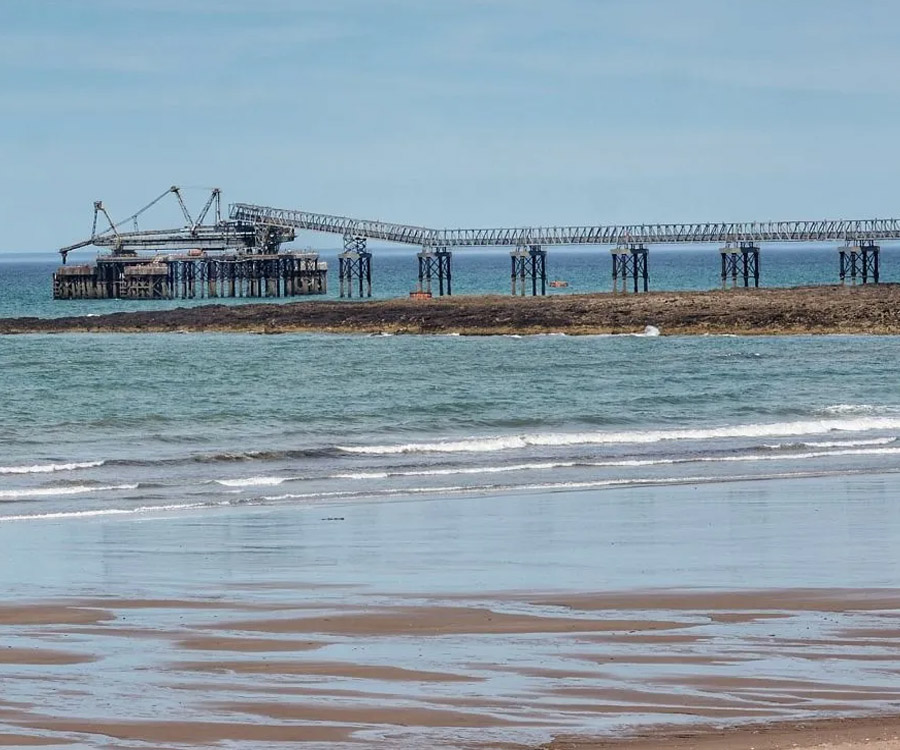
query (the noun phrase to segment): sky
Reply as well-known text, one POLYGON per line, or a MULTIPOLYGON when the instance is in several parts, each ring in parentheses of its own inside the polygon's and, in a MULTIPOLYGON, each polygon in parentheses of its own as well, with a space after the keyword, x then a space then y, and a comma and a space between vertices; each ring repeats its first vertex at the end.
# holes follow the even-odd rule
MULTIPOLYGON (((218 0, 0 0, 0 252, 48 251, 90 236, 93 200, 102 199, 115 219, 125 217, 173 184, 184 186, 192 208, 203 206, 203 187, 220 186, 225 200, 439 227, 520 226, 646 222, 889 217, 900 215, 895 185, 900 168, 900 4, 890 0, 218 0)), ((175 204, 160 209, 157 228, 183 224, 175 204)))

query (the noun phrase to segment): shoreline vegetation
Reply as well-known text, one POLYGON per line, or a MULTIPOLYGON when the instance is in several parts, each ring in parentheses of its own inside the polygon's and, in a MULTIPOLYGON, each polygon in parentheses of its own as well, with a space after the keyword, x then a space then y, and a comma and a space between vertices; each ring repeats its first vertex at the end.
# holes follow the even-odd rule
POLYGON ((743 335, 850 334, 900 334, 900 284, 665 292, 639 294, 607 293, 555 295, 545 297, 461 296, 428 299, 348 300, 309 300, 287 303, 214 304, 155 311, 134 311, 52 318, 0 318, 0 334, 109 332, 114 333, 209 332, 260 333, 361 333, 496 335, 555 333, 574 335, 637 333, 652 325, 664 335, 736 334, 743 335))

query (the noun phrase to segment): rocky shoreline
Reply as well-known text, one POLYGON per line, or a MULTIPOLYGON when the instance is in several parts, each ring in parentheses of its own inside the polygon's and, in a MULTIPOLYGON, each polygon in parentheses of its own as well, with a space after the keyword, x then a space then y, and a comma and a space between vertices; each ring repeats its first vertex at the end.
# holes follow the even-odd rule
POLYGON ((237 305, 213 304, 160 311, 141 311, 54 318, 0 318, 0 334, 126 332, 204 332, 281 333, 304 332, 486 335, 556 333, 576 335, 642 332, 648 325, 658 328, 662 334, 900 334, 900 284, 884 284, 852 287, 833 286, 693 292, 656 292, 634 295, 606 293, 541 297, 465 296, 425 300, 331 301, 307 300, 282 304, 260 303, 237 305))

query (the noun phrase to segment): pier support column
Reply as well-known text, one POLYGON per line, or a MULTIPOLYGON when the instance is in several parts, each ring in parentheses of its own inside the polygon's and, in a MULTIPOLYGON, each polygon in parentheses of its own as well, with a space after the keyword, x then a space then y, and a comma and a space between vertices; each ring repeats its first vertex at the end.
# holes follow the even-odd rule
POLYGON ((429 293, 433 292, 432 285, 433 279, 437 279, 439 296, 452 295, 451 261, 452 253, 446 248, 438 248, 434 251, 430 248, 424 248, 418 255, 418 289, 429 293))
POLYGON ((545 295, 547 279, 546 266, 546 252, 540 245, 518 246, 511 254, 511 293, 516 296, 518 280, 518 291, 520 295, 525 295, 526 285, 526 278, 530 276, 531 282, 531 296, 545 295))
POLYGON ((220 275, 220 262, 217 260, 209 260, 207 263, 207 297, 214 298, 218 296, 218 282, 220 275))
POLYGON ((649 291, 648 258, 648 249, 642 244, 625 245, 611 249, 612 267, 613 292, 619 291, 618 282, 620 277, 622 281, 621 291, 628 292, 628 278, 632 279, 634 293, 639 292, 642 288, 644 292, 649 291))
POLYGON ((259 296, 258 292, 259 282, 259 270, 257 261, 255 259, 251 259, 246 262, 247 285, 246 285, 245 296, 254 297, 259 296))
POLYGON ((279 274, 279 268, 280 264, 277 258, 272 258, 264 261, 264 268, 266 288, 266 297, 276 297, 280 296, 279 274))
POLYGON ((510 252, 511 262, 511 295, 516 296, 518 287, 517 280, 521 278, 521 294, 524 295, 525 283, 525 257, 523 251, 519 248, 510 252))
POLYGON ((446 284, 446 296, 452 296, 452 253, 446 248, 438 248, 435 254, 438 262, 439 293, 442 297, 445 293, 445 282, 446 284))
POLYGON ((880 247, 871 241, 863 241, 856 245, 847 245, 839 249, 840 267, 840 279, 842 284, 846 283, 846 278, 849 274, 852 284, 856 283, 858 274, 861 278, 863 283, 879 283, 880 271, 880 247))
POLYGON ((737 281, 740 263, 739 258, 739 250, 732 245, 727 245, 720 248, 721 260, 721 279, 722 289, 726 289, 728 285, 729 276, 731 278, 731 287, 737 287, 737 281))
POLYGON ((284 296, 294 296, 295 294, 297 275, 297 264, 295 259, 291 258, 287 258, 282 260, 280 268, 280 273, 282 280, 284 296))
POLYGON ((358 279, 358 297, 371 297, 372 284, 371 279, 371 253, 366 250, 366 238, 354 235, 344 235, 344 251, 338 256, 339 264, 340 297, 353 298, 353 278, 358 279))
POLYGON ((751 243, 741 243, 740 247, 742 262, 743 279, 745 287, 749 287, 749 280, 752 276, 754 287, 759 288, 760 267, 759 262, 759 247, 751 243))
POLYGON ((184 298, 194 298, 195 296, 197 283, 196 274, 196 268, 193 260, 188 260, 183 263, 184 269, 184 276, 186 284, 184 298))
POLYGON ((236 261, 228 261, 225 266, 225 278, 227 282, 227 288, 224 294, 229 297, 236 297, 236 280, 235 276, 236 272, 236 261))
POLYGON ((759 247, 751 243, 742 242, 738 247, 730 244, 720 248, 721 258, 721 271, 722 289, 727 288, 729 276, 733 287, 738 287, 738 277, 742 275, 744 287, 749 287, 752 278, 754 287, 759 287, 759 247))

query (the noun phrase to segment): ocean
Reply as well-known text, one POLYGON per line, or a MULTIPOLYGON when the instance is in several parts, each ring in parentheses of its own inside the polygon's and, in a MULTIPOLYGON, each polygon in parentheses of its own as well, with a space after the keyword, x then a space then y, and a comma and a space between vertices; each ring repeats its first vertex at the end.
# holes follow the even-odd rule
MULTIPOLYGON (((900 392, 892 375, 900 347, 896 338, 838 337, 739 338, 729 337, 418 337, 299 335, 268 337, 249 335, 98 335, 0 338, 0 387, 7 397, 0 413, 0 520, 126 513, 264 503, 314 503, 333 498, 384 498, 417 493, 477 493, 514 488, 546 490, 890 469, 900 465, 900 392)), ((0 316, 46 316, 203 304, 203 300, 154 302, 51 301, 49 280, 54 262, 0 262, 0 316)), ((662 251, 652 260, 654 288, 714 288, 718 253, 691 249, 662 251)), ((776 284, 827 283, 834 271, 835 252, 815 248, 766 252, 764 278, 776 284)), ((505 252, 458 253, 457 291, 500 292, 505 288, 505 252)), ((603 286, 597 252, 563 251, 552 254, 551 276, 569 280, 565 294, 603 286)), ((376 291, 383 296, 403 296, 415 269, 412 254, 389 251, 376 256, 376 291)))
POLYGON ((548 491, 883 471, 900 468, 900 399, 895 372, 900 340, 892 337, 774 337, 544 336, 516 337, 180 334, 177 335, 33 335, 0 338, 4 402, 0 418, 0 521, 52 519, 273 504, 301 506, 351 498, 381 500, 424 493, 450 496, 511 490, 548 491))

